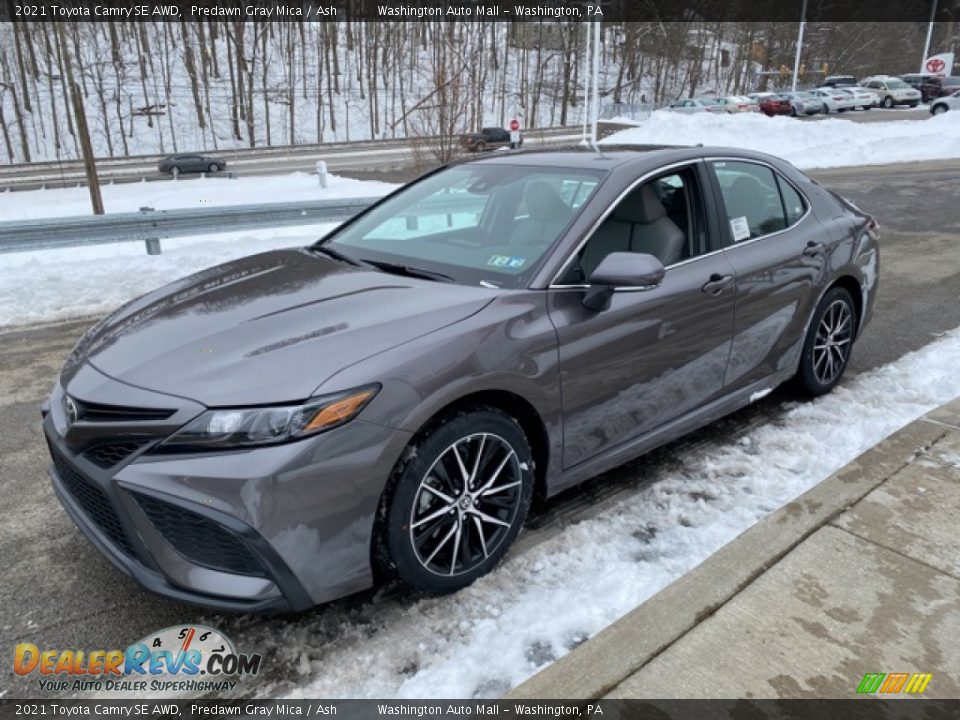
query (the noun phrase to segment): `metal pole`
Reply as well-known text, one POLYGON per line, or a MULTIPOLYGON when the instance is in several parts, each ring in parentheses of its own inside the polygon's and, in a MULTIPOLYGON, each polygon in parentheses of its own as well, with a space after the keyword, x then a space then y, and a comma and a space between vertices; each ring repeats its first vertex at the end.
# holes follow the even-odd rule
POLYGON ((586 37, 586 45, 584 54, 583 71, 584 94, 583 97, 583 124, 581 145, 586 145, 588 142, 588 117, 590 81, 590 69, 588 65, 590 61, 591 53, 592 27, 589 23, 585 23, 586 37))
MULTIPOLYGON (((928 56, 931 42, 934 23, 938 0, 933 0, 929 24, 924 47, 923 55, 921 59, 920 73, 923 74, 925 71, 925 61, 928 56)), ((948 67, 948 76, 951 71, 948 67)))
POLYGON ((796 50, 791 89, 792 92, 796 92, 799 69, 800 64, 805 27, 805 17, 807 4, 807 0, 803 0, 801 15, 801 20, 800 24, 796 50))
POLYGON ((599 110, 599 94, 598 90, 599 72, 600 27, 602 22, 595 20, 595 27, 593 54, 592 85, 592 117, 591 144, 596 150, 597 136, 597 129, 599 110))

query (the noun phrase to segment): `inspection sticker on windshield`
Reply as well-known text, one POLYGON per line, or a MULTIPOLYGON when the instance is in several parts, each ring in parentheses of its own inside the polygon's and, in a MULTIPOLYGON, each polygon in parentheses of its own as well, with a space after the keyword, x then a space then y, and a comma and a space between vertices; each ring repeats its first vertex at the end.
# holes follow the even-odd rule
POLYGON ((735 242, 750 238, 750 230, 748 222, 745 216, 740 216, 730 219, 730 225, 733 236, 735 242))
POLYGON ((499 267, 513 269, 519 269, 525 264, 526 260, 522 257, 497 255, 493 255, 487 262, 487 266, 499 267))

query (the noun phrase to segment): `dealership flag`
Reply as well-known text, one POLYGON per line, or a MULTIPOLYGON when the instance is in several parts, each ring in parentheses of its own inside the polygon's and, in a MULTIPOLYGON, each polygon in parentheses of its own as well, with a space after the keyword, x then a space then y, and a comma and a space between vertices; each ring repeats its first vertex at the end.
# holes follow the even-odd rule
POLYGON ((925 60, 923 68, 924 72, 935 75, 948 76, 952 75, 952 69, 954 61, 954 53, 950 52, 936 55, 930 57, 925 60))

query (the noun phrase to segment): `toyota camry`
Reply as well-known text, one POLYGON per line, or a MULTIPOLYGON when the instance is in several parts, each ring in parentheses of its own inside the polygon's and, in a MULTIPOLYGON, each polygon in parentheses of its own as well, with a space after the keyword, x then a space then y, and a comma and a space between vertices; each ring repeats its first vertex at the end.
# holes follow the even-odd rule
POLYGON ((313 245, 258 254, 204 270, 130 302, 89 330, 73 348, 42 410, 55 492, 72 519, 109 560, 153 592, 206 606, 245 611, 303 609, 393 578, 429 594, 456 591, 494 568, 521 530, 533 497, 547 497, 747 405, 787 380, 808 397, 828 392, 838 383, 870 314, 878 283, 877 228, 872 218, 776 157, 733 149, 692 147, 628 150, 531 152, 484 158, 443 167, 385 197, 313 245))

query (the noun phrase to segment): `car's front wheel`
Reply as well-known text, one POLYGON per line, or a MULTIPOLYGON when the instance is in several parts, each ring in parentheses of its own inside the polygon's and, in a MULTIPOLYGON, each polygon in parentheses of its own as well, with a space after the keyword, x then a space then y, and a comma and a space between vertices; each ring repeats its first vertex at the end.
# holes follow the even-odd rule
POLYGON ((418 591, 432 593, 451 592, 467 586, 494 567, 505 554, 520 531, 530 505, 533 488, 533 462, 527 437, 515 420, 494 408, 480 408, 448 417, 412 445, 394 471, 379 513, 375 555, 380 567, 418 591))
POLYGON ((829 392, 839 382, 848 363, 855 337, 857 320, 853 300, 848 291, 840 287, 834 287, 825 294, 815 311, 803 345, 799 369, 795 381, 798 390, 811 397, 829 392))
POLYGON ((882 106, 886 109, 892 109, 895 105, 894 101, 892 97, 886 96, 882 102, 882 106))
POLYGON ((947 107, 944 105, 934 105, 931 111, 933 115, 939 115, 947 112, 947 107))
POLYGON ((216 163, 211 163, 208 169, 210 173, 215 173, 219 171, 220 169, 219 165, 216 163))

